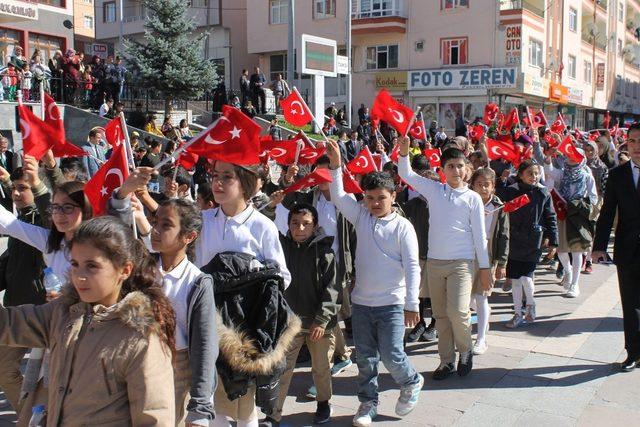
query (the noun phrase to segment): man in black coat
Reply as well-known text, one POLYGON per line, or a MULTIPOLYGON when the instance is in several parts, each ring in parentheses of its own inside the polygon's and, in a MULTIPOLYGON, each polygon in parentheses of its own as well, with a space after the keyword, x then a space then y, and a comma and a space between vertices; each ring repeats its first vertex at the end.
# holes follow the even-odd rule
POLYGON ((266 114, 266 95, 264 87, 267 82, 265 77, 263 73, 261 72, 259 67, 255 67, 254 72, 250 78, 250 87, 253 93, 254 99, 254 104, 259 114, 266 114))
POLYGON ((614 245, 614 261, 616 265, 623 312, 625 347, 629 356, 620 366, 621 371, 628 372, 640 367, 640 124, 633 124, 628 131, 627 145, 631 160, 625 164, 617 167, 610 171, 605 192, 603 205, 597 224, 592 256, 595 261, 604 260, 612 226, 617 210, 618 216, 614 245))

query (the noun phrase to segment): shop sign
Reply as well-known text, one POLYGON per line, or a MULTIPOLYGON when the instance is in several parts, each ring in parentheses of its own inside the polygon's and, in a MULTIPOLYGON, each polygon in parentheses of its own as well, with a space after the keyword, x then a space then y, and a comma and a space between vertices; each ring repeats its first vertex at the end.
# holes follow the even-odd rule
POLYGON ((349 61, 347 56, 337 55, 336 60, 337 73, 340 74, 345 75, 349 74, 349 66, 348 68, 349 61))
POLYGON ((550 83, 549 96, 549 100, 562 104, 566 104, 568 101, 568 88, 559 84, 555 83, 550 83))
POLYGON ((15 17, 32 20, 38 20, 38 8, 37 4, 11 0, 0 0, 0 14, 15 17))
POLYGON ((511 65, 515 65, 520 64, 521 52, 521 27, 519 24, 514 26, 507 26, 505 33, 506 37, 505 42, 505 46, 506 64, 511 65))
POLYGON ((596 90, 600 91, 604 90, 605 78, 605 64, 603 63, 598 63, 596 67, 596 90))
POLYGON ((106 59, 108 55, 108 48, 106 44, 101 44, 96 43, 92 44, 92 55, 97 56, 103 59, 106 59))
POLYGON ((532 74, 525 73, 523 80, 523 93, 527 94, 546 98, 549 93, 549 80, 532 74))
POLYGON ((583 91, 580 89, 570 87, 569 89, 568 87, 568 102, 573 104, 582 105, 583 101, 583 91))
POLYGON ((431 90, 454 89, 479 89, 502 88, 516 88, 516 68, 504 68, 443 69, 413 71, 408 71, 409 90, 431 90))
POLYGON ((405 91, 407 87, 407 72, 382 72, 375 74, 375 85, 377 89, 385 88, 391 91, 405 91))

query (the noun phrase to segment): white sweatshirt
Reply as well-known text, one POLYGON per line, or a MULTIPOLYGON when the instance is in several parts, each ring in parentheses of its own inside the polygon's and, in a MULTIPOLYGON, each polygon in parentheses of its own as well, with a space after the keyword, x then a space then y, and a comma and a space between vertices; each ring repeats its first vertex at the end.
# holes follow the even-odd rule
POLYGON ((455 189, 447 184, 443 184, 421 176, 412 171, 409 162, 408 156, 400 156, 398 165, 400 177, 427 199, 429 206, 429 241, 428 258, 438 260, 477 260, 479 268, 485 269, 490 267, 485 226, 484 204, 480 195, 465 186, 455 189))
POLYGON ((332 201, 345 218, 354 225, 358 242, 356 250, 356 284, 351 296, 352 303, 372 307, 391 305, 403 305, 407 311, 417 312, 419 308, 419 299, 420 271, 418 242, 415 230, 409 221, 394 212, 382 218, 373 217, 370 212, 344 191, 342 180, 342 170, 331 170, 333 180, 330 191, 332 201))

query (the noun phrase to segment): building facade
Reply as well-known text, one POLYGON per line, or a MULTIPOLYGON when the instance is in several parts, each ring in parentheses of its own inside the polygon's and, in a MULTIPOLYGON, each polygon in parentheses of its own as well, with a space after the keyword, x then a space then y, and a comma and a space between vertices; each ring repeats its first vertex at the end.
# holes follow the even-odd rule
POLYGON ((73 0, 74 18, 74 46, 76 51, 88 54, 92 54, 92 45, 95 41, 95 23, 94 0, 73 0))
MULTIPOLYGON (((219 73, 224 79, 227 89, 238 88, 239 75, 242 68, 248 68, 256 63, 256 58, 247 53, 246 11, 249 0, 190 0, 189 13, 196 24, 196 34, 209 33, 202 46, 204 58, 217 64, 219 73)), ((142 40, 144 35, 144 25, 146 18, 146 12, 141 1, 137 0, 123 0, 123 22, 120 21, 120 1, 108 0, 95 0, 96 32, 96 43, 105 47, 105 53, 114 54, 121 52, 120 40, 121 36, 135 40, 142 40)))
POLYGON ((31 57, 36 50, 40 51, 45 61, 52 57, 56 50, 64 51, 74 46, 74 34, 73 29, 74 3, 69 0, 40 0, 36 1, 0 0, 0 67, 5 66, 16 45, 24 49, 25 56, 31 57))
MULTIPOLYGON (((604 112, 609 109, 614 117, 627 121, 640 118, 640 103, 637 99, 640 79, 638 40, 640 33, 640 0, 503 0, 489 1, 467 0, 352 0, 350 5, 352 46, 351 54, 353 114, 361 104, 370 105, 379 88, 387 88, 396 97, 414 108, 420 107, 427 120, 434 120, 452 130, 458 117, 471 121, 482 114, 484 106, 489 101, 498 102, 503 109, 527 105, 543 109, 548 117, 563 112, 569 125, 590 128, 601 126, 604 112)), ((247 40, 249 52, 259 55, 259 62, 267 77, 286 72, 286 61, 288 26, 288 0, 264 0, 247 10, 247 40)), ((345 52, 347 0, 310 0, 296 3, 295 28, 297 44, 303 33, 337 40, 338 51, 345 52)), ((345 103, 344 78, 327 79, 326 102, 345 103)), ((310 85, 310 80, 298 75, 295 82, 304 92, 310 85)))

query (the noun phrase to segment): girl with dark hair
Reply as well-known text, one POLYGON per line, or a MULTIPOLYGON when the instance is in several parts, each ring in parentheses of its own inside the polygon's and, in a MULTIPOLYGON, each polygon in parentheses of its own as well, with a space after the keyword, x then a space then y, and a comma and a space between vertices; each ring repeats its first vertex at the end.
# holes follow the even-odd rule
POLYGON ((69 266, 67 245, 82 222, 92 218, 93 214, 92 206, 84 194, 84 183, 76 181, 69 181, 54 189, 52 201, 48 208, 51 227, 45 228, 20 221, 13 214, 0 206, 0 233, 16 238, 42 251, 47 266, 51 268, 54 274, 61 279, 65 277, 69 266))
POLYGON ((506 323, 507 328, 517 328, 524 323, 531 324, 535 321, 536 313, 534 295, 534 271, 542 253, 542 248, 545 244, 552 248, 558 246, 558 236, 556 215, 553 208, 549 191, 543 186, 539 184, 541 169, 540 165, 533 160, 529 159, 524 161, 519 165, 517 175, 517 182, 499 192, 500 199, 507 202, 526 194, 529 198, 530 202, 516 211, 509 213, 509 247, 506 271, 506 277, 512 280, 512 293, 515 312, 513 318, 506 323), (523 291, 526 297, 526 310, 523 317, 522 309, 523 291))
POLYGON ((46 347, 51 350, 50 381, 57 386, 49 388, 46 425, 90 424, 173 426, 174 396, 167 384, 173 383, 171 359, 175 344, 174 336, 175 316, 170 303, 163 294, 156 277, 157 265, 146 249, 125 224, 113 217, 100 217, 83 223, 68 243, 70 263, 69 282, 63 289, 62 297, 42 306, 25 305, 11 308, 0 308, 0 344, 27 347, 46 347))

